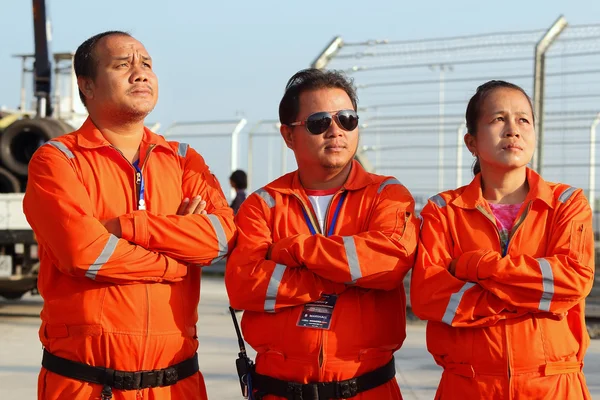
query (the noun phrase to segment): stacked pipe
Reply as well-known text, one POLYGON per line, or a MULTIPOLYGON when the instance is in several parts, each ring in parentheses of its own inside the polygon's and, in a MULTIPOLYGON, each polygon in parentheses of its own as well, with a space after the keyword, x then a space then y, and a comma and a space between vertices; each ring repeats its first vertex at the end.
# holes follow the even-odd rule
POLYGON ((62 121, 50 118, 39 118, 29 119, 25 118, 17 120, 0 131, 0 193, 18 193, 24 190, 26 186, 28 169, 28 164, 35 151, 42 145, 49 140, 69 132, 73 131, 72 127, 66 123, 62 121))

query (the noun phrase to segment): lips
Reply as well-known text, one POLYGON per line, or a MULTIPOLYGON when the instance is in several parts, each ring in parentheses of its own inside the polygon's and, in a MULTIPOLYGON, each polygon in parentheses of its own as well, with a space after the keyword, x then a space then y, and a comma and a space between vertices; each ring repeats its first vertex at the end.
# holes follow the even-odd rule
POLYGON ((326 151, 327 150, 341 150, 346 148, 346 146, 341 144, 332 144, 325 146, 326 151))
POLYGON ((522 150, 524 149, 520 146, 516 144, 510 144, 502 148, 505 150, 508 150, 513 149, 522 150))
POLYGON ((153 89, 149 86, 142 86, 138 87, 135 87, 129 90, 129 93, 132 94, 153 94, 153 89))

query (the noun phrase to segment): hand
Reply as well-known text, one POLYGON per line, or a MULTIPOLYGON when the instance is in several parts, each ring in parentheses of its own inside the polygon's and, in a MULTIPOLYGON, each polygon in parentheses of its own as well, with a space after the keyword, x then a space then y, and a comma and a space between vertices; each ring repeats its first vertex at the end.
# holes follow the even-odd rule
POLYGON ((113 219, 106 220, 102 220, 100 221, 104 226, 108 232, 114 235, 119 238, 121 238, 122 234, 120 222, 118 218, 111 218, 113 219))
POLYGON ((295 267, 299 267, 303 266, 301 262, 294 257, 291 253, 290 248, 296 240, 297 235, 293 235, 286 238, 283 238, 276 242, 271 244, 267 250, 266 259, 276 262, 276 263, 285 265, 290 268, 295 267))
POLYGON ((177 212, 177 215, 184 215, 197 214, 206 215, 207 213, 205 209, 206 207, 206 201, 202 200, 201 196, 194 196, 191 200, 188 198, 184 198, 177 212))

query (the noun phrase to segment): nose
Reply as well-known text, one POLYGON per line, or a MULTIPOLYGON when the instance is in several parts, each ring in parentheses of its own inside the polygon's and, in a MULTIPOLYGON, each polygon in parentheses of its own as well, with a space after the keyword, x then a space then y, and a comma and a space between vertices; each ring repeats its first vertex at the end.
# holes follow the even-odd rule
POLYGON ((339 123, 337 119, 337 115, 332 117, 332 121, 329 127, 325 133, 324 134, 325 137, 336 137, 341 136, 344 134, 344 130, 340 128, 339 123))
POLYGON ((147 70, 143 67, 143 63, 138 63, 133 69, 130 78, 131 83, 140 82, 146 82, 148 81, 147 70))
POLYGON ((510 137, 520 137, 520 135, 517 123, 511 120, 510 119, 508 123, 506 126, 505 132, 505 136, 510 137))

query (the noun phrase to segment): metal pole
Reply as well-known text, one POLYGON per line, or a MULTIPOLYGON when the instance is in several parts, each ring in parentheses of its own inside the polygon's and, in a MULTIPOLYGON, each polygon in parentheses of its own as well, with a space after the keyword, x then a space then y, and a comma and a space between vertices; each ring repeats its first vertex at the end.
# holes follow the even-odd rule
MULTIPOLYGON (((231 173, 236 170, 237 170, 238 166, 238 157, 239 139, 239 135, 241 131, 247 123, 247 119, 243 118, 237 123, 231 135, 231 154, 230 158, 231 166, 231 173)), ((235 189, 231 188, 231 196, 235 197, 236 192, 235 189)))
POLYGON ((595 189, 596 183, 595 172, 596 142, 596 129, 600 121, 600 114, 599 112, 591 124, 590 131, 590 152, 589 187, 589 191, 588 200, 593 214, 595 207, 595 189))
POLYGON ((250 130, 248 134, 248 151, 247 156, 248 168, 247 172, 248 186, 249 191, 255 191, 252 184, 253 178, 253 141, 254 135, 258 128, 262 125, 263 121, 259 120, 250 130))
MULTIPOLYGON (((281 175, 284 175, 287 171, 287 161, 288 149, 285 140, 282 139, 281 142, 282 147, 281 150, 282 151, 281 158, 281 175)), ((279 122, 276 126, 277 126, 279 130, 281 125, 279 122)))
POLYGON ((338 36, 333 39, 317 57, 311 64, 311 68, 324 69, 329 62, 335 55, 340 49, 343 45, 343 41, 341 37, 342 36, 338 36))
POLYGON ((439 147, 438 152, 438 192, 442 192, 444 188, 444 64, 439 65, 440 70, 439 89, 439 121, 438 144, 439 147))
POLYGON ((26 57, 24 56, 21 58, 22 62, 22 71, 21 82, 20 111, 25 113, 26 109, 26 90, 25 85, 26 85, 25 81, 26 67, 26 57))
POLYGON ((568 24, 564 16, 560 16, 552 26, 548 30, 537 44, 535 50, 534 81, 534 92, 533 97, 535 121, 535 130, 538 136, 538 142, 537 151, 534 155, 533 164, 538 173, 541 174, 543 165, 544 107, 545 62, 545 55, 548 49, 568 24))
POLYGON ((466 122, 462 122, 457 129, 457 142, 456 165, 456 187, 458 188, 462 186, 462 175, 463 157, 464 137, 466 126, 466 122))

